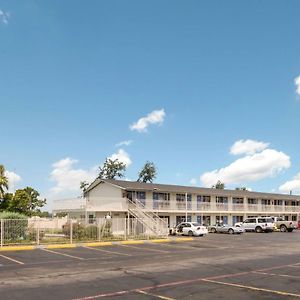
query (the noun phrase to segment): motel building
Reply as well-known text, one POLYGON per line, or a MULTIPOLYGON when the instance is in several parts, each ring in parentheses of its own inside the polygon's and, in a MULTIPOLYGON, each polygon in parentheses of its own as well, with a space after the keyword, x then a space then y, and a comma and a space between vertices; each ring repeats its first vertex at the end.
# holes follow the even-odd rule
POLYGON ((207 225, 214 224, 220 222, 231 225, 244 220, 249 217, 260 216, 279 216, 283 217, 287 220, 296 221, 300 220, 300 195, 277 194, 238 190, 217 189, 161 184, 146 183, 129 181, 101 179, 98 178, 88 187, 84 194, 84 198, 61 200, 54 201, 53 213, 64 212, 68 213, 70 217, 83 217, 91 219, 98 218, 103 218, 109 213, 112 218, 122 218, 143 216, 143 213, 148 214, 156 215, 168 221, 169 226, 173 226, 183 221, 192 221, 207 225))

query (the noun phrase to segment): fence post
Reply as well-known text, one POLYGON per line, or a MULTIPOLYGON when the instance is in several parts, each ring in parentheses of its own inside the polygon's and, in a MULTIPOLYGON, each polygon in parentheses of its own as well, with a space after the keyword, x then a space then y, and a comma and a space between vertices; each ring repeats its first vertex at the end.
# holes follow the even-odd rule
POLYGON ((1 249, 3 247, 3 243, 4 231, 3 221, 5 220, 1 219, 0 224, 1 238, 0 236, 1 244, 1 249))
POLYGON ((100 218, 97 218, 97 236, 99 243, 101 240, 101 222, 100 218))
POLYGON ((70 242, 72 245, 73 241, 73 229, 72 218, 70 221, 70 242))
POLYGON ((127 240, 127 219, 125 216, 124 221, 124 239, 127 240))
POLYGON ((40 243, 40 227, 39 229, 40 225, 40 220, 36 220, 35 219, 35 223, 37 221, 37 233, 36 242, 38 246, 40 243))

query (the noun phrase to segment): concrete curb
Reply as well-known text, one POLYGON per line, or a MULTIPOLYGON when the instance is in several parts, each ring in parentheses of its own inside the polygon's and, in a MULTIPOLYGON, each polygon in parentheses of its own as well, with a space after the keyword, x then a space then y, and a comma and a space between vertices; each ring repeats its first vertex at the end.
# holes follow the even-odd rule
POLYGON ((96 247, 108 246, 119 245, 128 245, 149 244, 162 243, 183 242, 192 241, 195 239, 191 237, 184 237, 182 238, 169 238, 165 239, 143 240, 129 240, 123 241, 101 242, 90 242, 86 243, 64 244, 54 244, 42 245, 38 245, 10 246, 4 246, 0 248, 0 252, 3 251, 22 251, 40 249, 55 249, 72 248, 83 247, 81 246, 96 247))

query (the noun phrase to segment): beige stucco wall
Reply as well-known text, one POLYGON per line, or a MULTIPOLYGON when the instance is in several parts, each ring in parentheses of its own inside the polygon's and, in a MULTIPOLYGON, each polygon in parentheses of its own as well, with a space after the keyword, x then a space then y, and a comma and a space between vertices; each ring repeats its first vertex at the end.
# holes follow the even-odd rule
POLYGON ((106 183, 101 183, 97 186, 86 195, 87 203, 87 211, 100 211, 104 212, 119 211, 127 210, 126 198, 123 198, 123 190, 116 186, 106 183))

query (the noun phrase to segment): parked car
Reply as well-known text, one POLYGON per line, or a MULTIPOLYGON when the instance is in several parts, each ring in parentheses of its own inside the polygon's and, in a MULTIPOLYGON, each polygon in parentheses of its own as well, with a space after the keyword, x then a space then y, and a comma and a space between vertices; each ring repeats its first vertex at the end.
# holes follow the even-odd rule
POLYGON ((179 235, 198 236, 203 236, 209 233, 206 227, 194 222, 183 222, 181 223, 180 223, 176 226, 170 229, 170 234, 173 235, 179 235))
POLYGON ((282 232, 291 232, 295 229, 297 229, 297 222, 289 221, 284 220, 282 217, 270 217, 273 219, 275 227, 281 231, 282 232))
POLYGON ((272 218, 266 217, 257 217, 253 218, 249 218, 245 220, 242 222, 237 223, 234 225, 238 227, 242 227, 246 230, 244 231, 254 231, 258 233, 265 232, 273 232, 274 230, 274 223, 272 218))
POLYGON ((245 232, 245 229, 242 227, 238 226, 233 226, 226 224, 217 224, 208 227, 208 231, 212 233, 221 233, 236 234, 240 234, 245 232))

